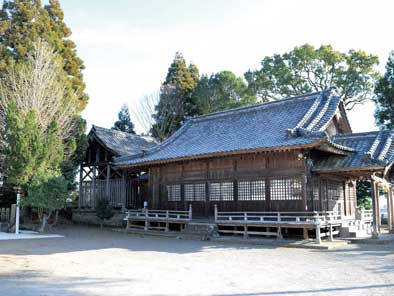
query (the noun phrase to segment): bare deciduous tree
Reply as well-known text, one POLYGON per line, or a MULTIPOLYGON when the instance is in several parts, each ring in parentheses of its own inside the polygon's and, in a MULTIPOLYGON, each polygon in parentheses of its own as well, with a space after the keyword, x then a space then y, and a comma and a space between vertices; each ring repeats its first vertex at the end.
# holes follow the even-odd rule
POLYGON ((52 121, 56 121, 59 128, 59 136, 64 142, 71 137, 74 125, 74 116, 77 112, 76 107, 76 103, 77 97, 71 90, 68 83, 65 78, 62 62, 49 44, 43 41, 37 41, 33 46, 32 50, 28 56, 26 62, 21 65, 15 65, 9 69, 5 79, 0 82, 0 124, 2 129, 4 129, 8 103, 13 100, 22 116, 26 115, 29 111, 35 111, 40 129, 43 135, 48 128, 52 121))
POLYGON ((171 134, 172 127, 176 124, 178 115, 182 113, 181 107, 183 103, 179 101, 180 96, 173 95, 173 90, 171 86, 166 87, 161 89, 161 93, 165 96, 172 98, 168 100, 166 107, 162 111, 163 118, 159 118, 159 122, 155 121, 156 108, 160 101, 160 91, 158 91, 145 95, 141 97, 138 104, 133 105, 130 111, 139 126, 143 129, 143 133, 149 135, 153 135, 160 141, 167 139, 171 134))
POLYGON ((160 94, 158 90, 149 94, 146 94, 140 98, 139 103, 132 106, 130 110, 132 117, 136 120, 138 125, 142 128, 145 134, 151 134, 155 121, 153 115, 155 113, 155 109, 160 99, 160 94))

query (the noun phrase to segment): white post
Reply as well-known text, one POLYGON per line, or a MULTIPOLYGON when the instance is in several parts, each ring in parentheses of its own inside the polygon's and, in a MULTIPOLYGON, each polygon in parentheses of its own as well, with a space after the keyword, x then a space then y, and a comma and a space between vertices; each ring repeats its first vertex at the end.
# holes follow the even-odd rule
POLYGON ((333 241, 333 228, 331 223, 329 223, 329 240, 332 241, 333 241))
POLYGON ((146 207, 145 212, 145 223, 144 230, 147 231, 149 226, 148 218, 149 214, 148 216, 148 210, 146 207))
POLYGON ((17 192, 17 196, 16 211, 15 220, 16 218, 15 225, 15 234, 19 234, 19 226, 20 210, 20 191, 18 188, 17 192))

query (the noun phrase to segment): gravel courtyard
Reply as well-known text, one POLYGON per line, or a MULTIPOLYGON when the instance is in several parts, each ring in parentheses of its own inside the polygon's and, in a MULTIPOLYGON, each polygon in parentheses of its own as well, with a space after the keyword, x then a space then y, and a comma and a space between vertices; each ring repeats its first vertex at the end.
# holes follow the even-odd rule
POLYGON ((326 251, 239 245, 235 244, 179 240, 173 239, 136 236, 85 227, 66 227, 58 229, 57 233, 64 234, 65 238, 7 241, 0 241, 0 295, 9 296, 21 295, 25 296, 46 295, 54 296, 73 295, 77 296, 102 295, 169 295, 215 295, 219 296, 242 295, 252 296, 261 295, 394 295, 394 245, 378 246, 367 245, 359 246, 353 245, 340 250, 326 251))

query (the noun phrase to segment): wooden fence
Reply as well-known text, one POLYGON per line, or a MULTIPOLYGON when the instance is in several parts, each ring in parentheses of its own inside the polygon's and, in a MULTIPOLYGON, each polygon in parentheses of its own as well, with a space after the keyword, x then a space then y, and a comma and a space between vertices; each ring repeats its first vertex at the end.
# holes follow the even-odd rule
POLYGON ((4 222, 9 223, 11 218, 11 209, 9 208, 0 208, 0 222, 4 222))
POLYGON ((107 189, 107 184, 106 180, 86 181, 82 182, 80 190, 80 197, 79 206, 82 208, 95 208, 97 199, 108 199, 111 206, 115 208, 119 208, 123 207, 123 206, 127 208, 136 206, 136 198, 137 192, 133 185, 134 184, 132 180, 128 180, 124 181, 121 179, 111 179, 108 184, 108 192, 107 189))
POLYGON ((372 222, 373 220, 373 211, 371 210, 366 210, 363 208, 357 208, 356 211, 356 219, 359 220, 366 222, 372 222))
POLYGON ((15 225, 16 211, 16 205, 12 203, 11 208, 0 208, 0 231, 9 231, 11 226, 15 225), (5 226, 5 227, 2 226, 6 225, 5 226))

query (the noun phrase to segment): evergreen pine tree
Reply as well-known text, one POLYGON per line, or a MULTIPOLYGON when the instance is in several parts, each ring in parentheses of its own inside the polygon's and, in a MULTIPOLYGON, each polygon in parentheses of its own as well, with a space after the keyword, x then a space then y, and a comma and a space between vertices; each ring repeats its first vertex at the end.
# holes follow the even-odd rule
POLYGON ((132 122, 130 118, 130 115, 128 107, 125 105, 123 105, 119 113, 118 114, 118 120, 115 122, 113 127, 112 128, 112 129, 117 130, 128 133, 135 134, 134 128, 134 124, 132 122))
POLYGON ((50 44, 61 58, 63 66, 64 74, 65 86, 70 95, 65 101, 72 100, 77 107, 77 112, 75 116, 76 125, 73 131, 73 137, 69 139, 65 145, 65 151, 71 151, 64 160, 62 166, 62 173, 67 179, 71 188, 73 185, 76 171, 83 156, 86 144, 85 127, 85 121, 81 118, 80 113, 86 106, 88 99, 85 89, 82 72, 84 68, 82 60, 77 56, 76 49, 76 45, 69 39, 71 31, 64 22, 64 15, 58 0, 49 0, 48 4, 43 6, 41 0, 4 0, 3 5, 0 11, 0 80, 7 74, 7 68, 14 64, 20 64, 24 63, 34 46, 34 43, 39 39, 46 41, 50 44), (73 96, 74 92, 77 96, 73 96))
POLYGON ((5 70, 10 64, 22 62, 27 58, 28 53, 33 47, 33 43, 39 39, 42 39, 49 43, 62 58, 64 63, 64 70, 70 82, 72 90, 77 93, 79 110, 82 110, 86 106, 88 98, 84 92, 85 86, 81 72, 84 68, 82 60, 77 56, 75 43, 70 40, 71 31, 64 22, 64 16, 58 0, 50 0, 48 5, 42 6, 41 0, 5 0, 0 11, 0 76, 5 74, 5 70))
POLYGON ((386 65, 386 70, 385 75, 378 80, 375 87, 375 91, 376 99, 375 98, 376 105, 376 109, 375 116, 377 124, 381 127, 388 128, 394 128, 394 52, 391 52, 386 65))
POLYGON ((186 117, 197 114, 197 108, 193 102, 192 95, 199 79, 199 75, 197 66, 193 64, 187 65, 182 53, 177 52, 173 61, 169 68, 165 81, 162 84, 160 91, 160 100, 156 108, 156 112, 154 115, 155 123, 152 128, 152 135, 161 140, 165 139, 175 132, 182 124, 186 117))
POLYGON ((8 184, 22 186, 26 186, 32 178, 42 167, 44 159, 43 151, 44 147, 40 140, 40 131, 37 124, 35 115, 33 111, 29 112, 24 119, 20 118, 15 105, 11 102, 9 105, 6 121, 5 140, 7 144, 5 148, 5 162, 7 181, 8 184))

